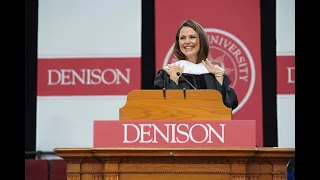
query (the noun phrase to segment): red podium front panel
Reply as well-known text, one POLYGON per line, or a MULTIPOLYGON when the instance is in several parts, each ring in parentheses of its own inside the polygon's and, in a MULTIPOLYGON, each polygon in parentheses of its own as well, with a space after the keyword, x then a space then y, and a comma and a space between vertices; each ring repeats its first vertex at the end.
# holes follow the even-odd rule
POLYGON ((219 121, 217 120, 205 121, 195 120, 197 121, 187 120, 158 120, 154 121, 150 120, 128 120, 124 121, 116 120, 96 120, 94 123, 94 134, 93 147, 96 148, 174 148, 194 148, 231 147, 256 147, 256 126, 254 120, 229 120, 219 121))

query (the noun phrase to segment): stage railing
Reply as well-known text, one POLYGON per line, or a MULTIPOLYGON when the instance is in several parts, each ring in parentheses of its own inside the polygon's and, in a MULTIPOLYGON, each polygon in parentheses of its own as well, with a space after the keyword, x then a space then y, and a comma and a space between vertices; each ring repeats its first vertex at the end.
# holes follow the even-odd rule
POLYGON ((42 156, 45 155, 53 155, 57 154, 53 151, 25 151, 25 159, 42 159, 42 156))

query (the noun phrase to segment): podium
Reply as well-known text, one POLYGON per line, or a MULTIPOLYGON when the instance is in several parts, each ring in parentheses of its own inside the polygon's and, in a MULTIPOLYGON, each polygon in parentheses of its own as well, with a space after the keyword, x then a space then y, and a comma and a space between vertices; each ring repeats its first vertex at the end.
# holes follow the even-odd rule
POLYGON ((224 105, 222 100, 222 96, 219 91, 213 90, 135 90, 130 92, 129 92, 126 103, 124 107, 120 108, 119 115, 119 120, 189 120, 232 120, 232 110, 224 105))
MULTIPOLYGON (((295 156, 294 148, 258 148, 251 144, 246 147, 239 147, 230 145, 222 147, 213 143, 212 146, 195 146, 191 143, 187 144, 191 147, 183 147, 183 144, 165 147, 161 145, 147 144, 135 146, 128 144, 120 147, 119 144, 108 146, 103 144, 109 141, 116 141, 122 132, 116 134, 119 130, 114 128, 121 127, 110 123, 111 128, 106 130, 100 125, 95 126, 94 144, 92 148, 58 148, 54 149, 57 155, 64 159, 67 164, 67 180, 74 180, 173 180, 207 180, 211 179, 230 180, 246 179, 263 180, 286 180, 286 166, 290 159, 295 156), (98 146, 97 139, 101 142, 102 146, 98 146)), ((215 90, 134 90, 129 93, 126 104, 119 110, 119 120, 117 123, 122 124, 126 122, 152 122, 160 124, 165 120, 170 120, 178 123, 182 122, 187 123, 200 123, 204 120, 209 124, 213 122, 229 122, 224 124, 240 123, 243 121, 232 120, 232 111, 223 104, 221 94, 215 90)), ((239 125, 238 134, 233 134, 227 129, 225 130, 226 142, 231 137, 241 144, 243 135, 247 133, 246 139, 250 139, 254 129, 242 130, 239 125)), ((250 122, 243 120, 244 124, 250 122)), ((220 144, 229 144, 224 142, 220 144)))

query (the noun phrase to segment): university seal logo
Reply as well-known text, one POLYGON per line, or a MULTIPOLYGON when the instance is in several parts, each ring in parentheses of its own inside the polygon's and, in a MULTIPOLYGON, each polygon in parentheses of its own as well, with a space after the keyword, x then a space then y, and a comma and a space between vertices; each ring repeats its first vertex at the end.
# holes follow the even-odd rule
MULTIPOLYGON (((232 82, 231 82, 230 86, 235 89, 238 97, 239 103, 238 107, 233 110, 233 114, 240 110, 246 103, 250 97, 254 87, 255 81, 255 68, 253 59, 250 52, 247 48, 244 43, 235 36, 227 32, 220 29, 210 28, 206 28, 205 30, 207 34, 210 45, 210 51, 208 59, 214 64, 216 64, 225 69, 225 73, 228 75, 232 82)), ((163 63, 163 67, 178 60, 173 53, 174 43, 167 53, 163 63)))

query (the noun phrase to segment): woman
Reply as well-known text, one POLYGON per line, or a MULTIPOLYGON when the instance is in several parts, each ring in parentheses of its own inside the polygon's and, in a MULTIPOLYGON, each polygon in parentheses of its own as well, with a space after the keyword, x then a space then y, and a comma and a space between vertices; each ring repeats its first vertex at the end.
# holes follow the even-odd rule
POLYGON ((214 89, 219 91, 222 95, 224 104, 228 107, 234 109, 238 106, 238 100, 235 91, 229 86, 231 82, 228 76, 225 74, 223 69, 217 65, 213 65, 207 58, 209 54, 209 44, 207 36, 203 28, 196 22, 192 20, 185 20, 177 30, 174 48, 174 53, 179 61, 168 65, 159 71, 156 76, 154 82, 154 89, 184 89, 182 88, 191 89, 214 89), (190 86, 181 76, 182 74, 194 87, 190 86))

